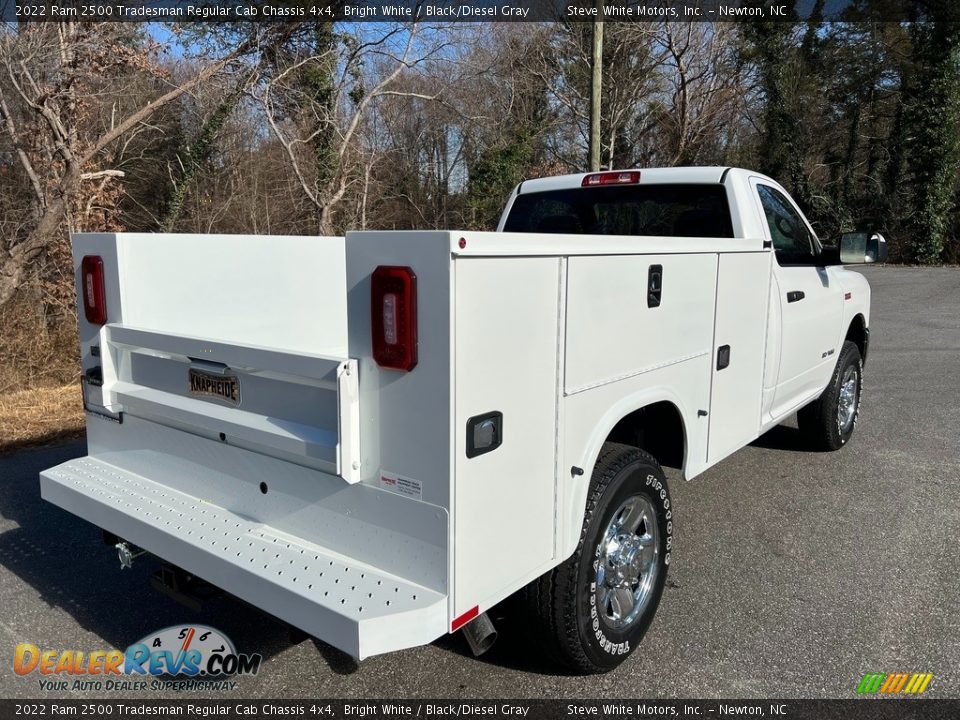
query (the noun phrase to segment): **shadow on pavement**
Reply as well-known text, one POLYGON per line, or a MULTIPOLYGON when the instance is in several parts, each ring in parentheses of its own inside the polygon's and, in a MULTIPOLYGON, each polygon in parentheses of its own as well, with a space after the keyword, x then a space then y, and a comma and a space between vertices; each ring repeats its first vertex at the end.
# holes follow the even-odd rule
MULTIPOLYGON (((42 470, 86 453, 84 441, 56 447, 33 449, 0 458, 0 527, 9 527, 0 531, 0 565, 35 590, 36 598, 20 593, 24 603, 41 603, 69 614, 77 624, 115 648, 124 649, 148 634, 169 626, 190 623, 206 624, 228 634, 240 652, 256 652, 268 659, 309 638, 332 673, 343 676, 357 672, 361 666, 347 654, 297 630, 226 593, 206 603, 200 611, 193 611, 151 588, 150 576, 160 565, 151 555, 137 560, 131 569, 121 570, 115 549, 104 545, 100 529, 41 499, 38 474, 42 470)), ((492 614, 500 634, 494 647, 475 662, 546 675, 557 675, 557 667, 529 643, 513 598, 496 607, 492 614)), ((474 660, 466 641, 458 634, 441 637, 432 644, 440 650, 474 660)), ((23 641, 39 642, 40 638, 23 637, 23 641)), ((65 646, 76 639, 63 637, 65 646)))
POLYGON ((785 425, 777 425, 752 442, 749 446, 775 450, 808 453, 816 453, 823 452, 823 450, 813 446, 798 428, 785 425))
POLYGON ((64 445, 68 443, 83 445, 77 442, 83 440, 85 432, 81 430, 58 430, 24 441, 9 443, 0 440, 0 458, 16 454, 25 451, 64 445))
POLYGON ((433 642, 433 646, 482 665, 488 665, 538 675, 555 677, 566 675, 566 671, 547 656, 542 648, 537 647, 526 624, 524 609, 518 594, 509 597, 491 609, 488 613, 498 633, 498 638, 491 649, 479 657, 474 656, 466 640, 460 632, 444 636, 433 642))
MULTIPOLYGON (((228 634, 240 652, 258 652, 267 659, 291 647, 287 625, 226 594, 218 597, 196 612, 153 590, 148 579, 159 564, 154 557, 140 558, 131 569, 121 571, 115 550, 103 544, 100 529, 41 499, 38 472, 87 452, 84 441, 58 447, 25 451, 13 456, 0 457, 0 529, 0 565, 35 590, 36 596, 32 600, 27 592, 18 593, 24 604, 40 603, 66 612, 84 629, 100 637, 111 646, 122 650, 151 632, 173 625, 195 623, 210 625, 228 634)), ((347 667, 343 658, 353 659, 316 640, 319 653, 336 673, 347 667)), ((30 614, 29 607, 7 608, 12 616, 30 614)), ((68 648, 77 638, 63 637, 62 644, 68 648)), ((38 642, 40 638, 24 637, 23 641, 38 642)))

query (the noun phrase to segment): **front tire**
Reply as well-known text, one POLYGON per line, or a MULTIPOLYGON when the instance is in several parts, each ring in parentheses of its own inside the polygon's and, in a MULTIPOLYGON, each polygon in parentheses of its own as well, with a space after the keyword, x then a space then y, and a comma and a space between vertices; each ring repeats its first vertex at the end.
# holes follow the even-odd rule
POLYGON ((857 345, 850 341, 845 341, 829 384, 818 399, 798 412, 798 426, 815 448, 829 451, 838 450, 848 442, 854 431, 859 415, 862 386, 863 369, 861 356, 857 345))
POLYGON ((655 459, 641 449, 614 443, 605 443, 592 475, 580 540, 573 556, 523 589, 536 642, 554 659, 576 673, 589 674, 609 671, 624 661, 636 648, 652 622, 664 588, 671 555, 673 524, 669 491, 664 473, 655 459))

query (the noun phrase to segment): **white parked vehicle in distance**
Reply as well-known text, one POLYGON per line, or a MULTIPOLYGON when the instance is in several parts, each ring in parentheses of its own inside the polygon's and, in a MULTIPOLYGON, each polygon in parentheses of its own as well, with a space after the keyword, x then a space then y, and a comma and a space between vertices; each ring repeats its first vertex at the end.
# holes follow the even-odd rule
POLYGON ((618 665, 635 649, 654 616, 672 559, 674 516, 663 465, 694 477, 799 410, 800 426, 819 446, 836 450, 848 441, 856 425, 869 333, 870 288, 863 277, 839 265, 884 260, 887 246, 879 234, 849 233, 835 250, 825 250, 790 196, 772 179, 743 169, 706 167, 603 172, 525 181, 511 195, 497 231, 349 232, 345 238, 123 234, 74 235, 89 455, 42 472, 42 497, 104 529, 128 564, 142 548, 166 561, 158 583, 182 597, 190 597, 193 577, 204 579, 358 658, 422 644, 463 627, 477 653, 493 640, 487 609, 520 590, 544 649, 577 672, 600 672, 618 665))

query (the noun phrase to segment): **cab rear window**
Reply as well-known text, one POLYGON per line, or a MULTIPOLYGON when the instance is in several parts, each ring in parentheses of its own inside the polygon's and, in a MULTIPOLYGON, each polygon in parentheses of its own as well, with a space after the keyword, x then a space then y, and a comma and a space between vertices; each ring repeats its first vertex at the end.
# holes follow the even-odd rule
POLYGON ((503 230, 511 232, 684 237, 733 237, 732 221, 725 188, 720 185, 684 184, 658 184, 577 188, 520 194, 515 198, 503 230))

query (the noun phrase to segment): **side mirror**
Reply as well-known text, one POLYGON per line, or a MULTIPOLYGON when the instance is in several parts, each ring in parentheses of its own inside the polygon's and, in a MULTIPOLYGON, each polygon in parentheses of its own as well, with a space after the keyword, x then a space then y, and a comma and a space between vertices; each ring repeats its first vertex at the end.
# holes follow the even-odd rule
POLYGON ((851 264, 859 264, 885 262, 887 258, 887 243, 884 237, 878 232, 849 232, 842 235, 840 241, 840 263, 844 265, 851 264))

